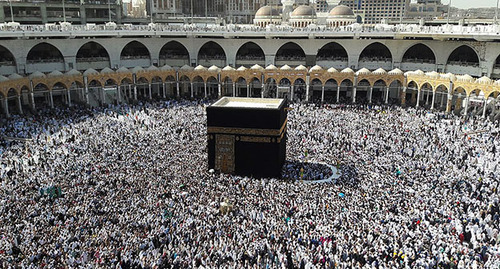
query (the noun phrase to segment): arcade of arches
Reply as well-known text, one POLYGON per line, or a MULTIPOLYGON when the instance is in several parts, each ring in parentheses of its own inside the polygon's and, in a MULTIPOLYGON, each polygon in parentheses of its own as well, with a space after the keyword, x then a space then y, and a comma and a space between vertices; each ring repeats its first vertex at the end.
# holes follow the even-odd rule
POLYGON ((500 83, 485 77, 475 79, 468 75, 460 76, 419 71, 404 73, 398 69, 388 72, 380 68, 372 72, 364 68, 356 72, 348 68, 340 71, 332 68, 326 70, 316 65, 308 71, 303 65, 293 69, 286 65, 280 68, 271 65, 265 68, 258 66, 235 69, 228 67, 221 69, 214 66, 210 68, 182 68, 178 70, 152 67, 147 69, 137 68, 130 70, 124 68, 114 71, 108 68, 100 72, 71 73, 63 74, 54 72, 48 75, 40 74, 36 76, 5 78, 0 80, 0 96, 3 115, 8 117, 12 113, 22 113, 27 109, 34 111, 40 106, 70 105, 77 103, 95 106, 111 103, 133 102, 142 99, 169 98, 203 98, 214 99, 223 96, 285 98, 294 102, 332 102, 396 104, 442 110, 447 112, 468 115, 473 114, 494 117, 499 117, 499 103, 500 83))

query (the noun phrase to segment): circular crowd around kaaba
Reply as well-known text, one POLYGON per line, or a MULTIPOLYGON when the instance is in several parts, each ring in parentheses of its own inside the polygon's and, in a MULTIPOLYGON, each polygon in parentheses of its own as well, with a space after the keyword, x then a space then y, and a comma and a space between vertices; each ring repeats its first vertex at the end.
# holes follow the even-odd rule
POLYGON ((0 263, 3 268, 346 268, 496 268, 500 267, 499 198, 499 124, 480 118, 467 118, 420 109, 391 106, 292 104, 288 119, 287 159, 281 178, 253 178, 208 172, 207 159, 206 108, 209 103, 202 101, 158 101, 101 108, 81 107, 42 109, 35 115, 14 116, 1 122, 0 134, 18 139, 5 139, 0 142, 0 263), (304 183, 304 179, 319 180, 330 177, 332 172, 328 165, 340 168, 341 177, 326 183, 304 183))

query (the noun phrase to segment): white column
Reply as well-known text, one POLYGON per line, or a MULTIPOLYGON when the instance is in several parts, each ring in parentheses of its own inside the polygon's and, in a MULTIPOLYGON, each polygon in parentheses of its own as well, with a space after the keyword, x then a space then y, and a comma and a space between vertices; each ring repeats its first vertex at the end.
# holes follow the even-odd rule
POLYGON ((436 92, 434 91, 432 91, 433 94, 432 99, 431 110, 435 109, 434 108, 434 105, 436 96, 436 92))
POLYGON ((121 102, 121 86, 119 85, 116 86, 117 92, 117 103, 120 104, 121 102))
POLYGON ((442 92, 441 94, 441 98, 440 107, 443 107, 444 100, 445 96, 442 92))
POLYGON ((207 98, 207 82, 204 82, 204 98, 207 98))
POLYGON ((49 90, 49 103, 51 108, 54 108, 53 97, 52 90, 49 90))
POLYGON ((262 85, 261 96, 261 98, 264 98, 264 93, 266 85, 264 82, 262 85))
POLYGON ((72 104, 71 103, 71 93, 70 89, 67 89, 67 99, 68 103, 67 103, 70 108, 72 104))
POLYGON ((190 83, 191 87, 191 92, 190 95, 191 93, 191 98, 194 98, 194 83, 192 82, 190 83))
POLYGON ((428 105, 430 93, 428 92, 427 91, 426 99, 426 103, 424 104, 428 105))
POLYGON ((218 96, 219 98, 222 97, 222 86, 220 82, 218 84, 218 96))
POLYGON ((247 84, 247 97, 250 97, 250 86, 251 85, 247 84))
POLYGON ((355 103, 356 101, 356 95, 357 89, 357 85, 353 85, 353 90, 352 103, 355 103))
POLYGON ((16 99, 17 99, 17 103, 18 113, 22 115, 23 113, 21 98, 21 95, 18 95, 16 99))
POLYGON ((469 103, 469 98, 468 94, 465 100, 466 102, 465 106, 464 115, 465 116, 467 116, 467 114, 469 103))
POLYGON ((387 86, 386 88, 385 103, 386 104, 388 104, 389 94, 390 90, 390 86, 387 86))
POLYGON ((322 84, 321 99, 322 104, 324 102, 324 98, 325 88, 324 84, 322 84))
POLYGON ((309 102, 309 96, 310 88, 309 81, 310 79, 308 75, 306 78, 306 102, 309 102))
POLYGON ((165 81, 163 84, 163 89, 162 93, 163 99, 166 99, 167 83, 165 81))
POLYGON ((5 96, 2 100, 2 104, 4 112, 6 118, 9 118, 10 116, 8 106, 7 96, 6 98, 5 96))
POLYGON ((339 103, 340 94, 340 90, 341 86, 339 84, 337 87, 336 102, 339 103))
POLYGON ((232 96, 235 97, 236 95, 236 84, 234 81, 232 85, 233 87, 233 91, 232 96))
POLYGON ((89 95, 88 84, 87 77, 84 77, 84 83, 85 87, 84 92, 84 96, 86 104, 89 105, 89 95))
POLYGON ((295 86, 291 85, 291 102, 293 102, 294 98, 294 87, 295 86))
POLYGON ((149 94, 149 99, 152 100, 152 83, 150 82, 148 86, 149 94))
POLYGON ((370 86, 369 92, 368 95, 369 93, 368 99, 369 97, 369 103, 372 103, 372 98, 373 86, 370 86))
POLYGON ((484 103, 482 117, 484 118, 486 117, 486 113, 487 103, 488 99, 486 98, 485 97, 484 103))
POLYGON ((417 93, 417 100, 416 105, 417 109, 419 107, 420 99, 422 88, 418 90, 417 93))
POLYGON ((137 100, 137 86, 134 82, 134 90, 133 88, 134 92, 134 100, 137 100))

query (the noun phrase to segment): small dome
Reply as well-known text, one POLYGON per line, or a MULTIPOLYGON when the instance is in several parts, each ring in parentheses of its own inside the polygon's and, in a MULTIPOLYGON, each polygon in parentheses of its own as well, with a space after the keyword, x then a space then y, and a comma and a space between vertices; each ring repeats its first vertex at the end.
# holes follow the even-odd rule
POLYGON ((499 86, 500 86, 500 80, 498 80, 494 82, 494 85, 499 86))
POLYGON ((340 72, 343 73, 350 73, 354 74, 354 71, 350 68, 345 68, 345 69, 340 72))
POLYGON ((313 66, 309 71, 311 72, 318 71, 322 71, 323 69, 321 66, 317 65, 313 66))
POLYGON ((115 72, 111 69, 107 67, 103 68, 105 69, 102 69, 100 73, 103 74, 108 74, 113 73, 115 72))
POLYGON ((280 70, 285 70, 286 71, 291 70, 293 69, 289 66, 285 64, 285 65, 280 68, 280 70))
POLYGON ((493 81, 489 78, 485 76, 482 77, 476 80, 476 83, 485 84, 491 84, 492 82, 493 81))
POLYGON ((223 68, 222 71, 234 71, 235 69, 234 68, 230 66, 227 66, 223 68))
POLYGON ((133 68, 132 71, 132 72, 136 74, 136 73, 141 72, 145 71, 144 70, 141 66, 137 66, 133 68))
POLYGON ((439 73, 435 72, 437 71, 431 71, 433 72, 429 72, 425 73, 425 75, 431 78, 435 79, 439 79, 440 77, 439 73))
POLYGON ((174 70, 171 66, 167 65, 165 65, 161 67, 160 70, 163 71, 170 71, 174 70))
POLYGON ((153 65, 149 67, 145 70, 150 71, 159 71, 159 69, 155 66, 153 65))
POLYGON ((215 72, 219 72, 221 69, 218 67, 214 65, 213 65, 207 69, 209 70, 207 71, 215 72))
POLYGON ((372 72, 372 74, 378 75, 382 75, 387 74, 387 71, 382 68, 378 68, 378 69, 372 72))
POLYGON ((185 65, 181 67, 180 70, 187 71, 193 70, 193 67, 192 67, 188 65, 185 65))
POLYGON ((202 65, 199 65, 195 67, 194 70, 197 71, 203 71, 208 69, 202 65))
POLYGON ((305 66, 301 65, 298 66, 294 69, 297 71, 307 71, 307 68, 305 66))
POLYGON ((12 79, 19 79, 24 77, 16 73, 14 73, 8 76, 10 77, 7 78, 12 79))
POLYGON ((367 69, 367 68, 363 68, 359 70, 356 72, 356 75, 367 75, 371 74, 370 70, 367 69))
POLYGON ((257 70, 261 71, 265 69, 264 68, 257 64, 253 65, 250 69, 253 70, 257 70))
POLYGON ((7 77, 0 75, 0 82, 3 82, 9 80, 7 77))
MULTIPOLYGON (((330 68, 326 71, 329 73, 338 73, 338 70, 333 67, 330 68)), ((351 69, 350 71, 352 71, 351 69)), ((349 71, 348 73, 350 73, 349 71)))
POLYGON ((457 79, 457 78, 454 74, 450 73, 447 73, 445 76, 452 81, 456 81, 457 79))
POLYGON ((77 71, 79 70, 73 69, 65 73, 67 75, 72 75, 70 76, 77 75, 81 75, 81 72, 77 71))
POLYGON ((416 71, 408 71, 404 73, 405 76, 412 75, 416 75, 415 72, 416 71))
POLYGON ((421 70, 417 70, 412 73, 415 75, 417 75, 422 76, 426 74, 421 70))
POLYGON ((330 11, 329 15, 332 16, 354 16, 354 13, 351 8, 348 7, 344 5, 338 5, 330 11))
POLYGON ((457 76, 457 80, 463 82, 473 82, 475 81, 474 78, 469 75, 465 75, 461 76, 457 76))
POLYGON ((263 6, 255 13, 255 17, 263 17, 278 16, 280 15, 278 11, 269 6, 263 6))
POLYGON ((387 74, 391 75, 404 75, 403 71, 399 70, 401 69, 395 68, 397 69, 394 69, 387 74))
POLYGON ((46 77, 45 74, 42 73, 38 71, 36 71, 28 76, 30 77, 28 78, 33 78, 46 77))
POLYGON ((46 76, 50 77, 61 76, 64 74, 60 72, 61 71, 55 70, 53 71, 46 76))
POLYGON ((291 17, 297 17, 312 16, 316 16, 316 12, 315 11, 311 6, 305 5, 300 5, 291 13, 291 17))
POLYGON ((278 69, 275 65, 271 64, 272 65, 268 65, 265 69, 266 70, 277 70, 278 69))
POLYGON ((241 65, 238 69, 237 67, 237 71, 245 71, 248 69, 246 67, 242 66, 241 65))

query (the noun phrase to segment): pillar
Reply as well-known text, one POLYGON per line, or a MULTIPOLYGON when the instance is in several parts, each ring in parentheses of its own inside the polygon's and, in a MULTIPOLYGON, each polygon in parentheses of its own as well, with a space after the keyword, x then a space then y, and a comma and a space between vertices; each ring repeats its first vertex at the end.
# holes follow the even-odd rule
POLYGON ((433 93, 432 99, 431 110, 435 109, 434 108, 436 95, 436 91, 431 92, 433 93))
POLYGON ((425 105, 427 106, 428 105, 430 93, 428 92, 427 91, 426 97, 426 101, 425 105))
POLYGON ((357 79, 355 79, 356 82, 353 86, 353 90, 352 103, 355 103, 356 101, 357 84, 357 79))
POLYGON ((291 100, 289 101, 293 102, 294 98, 294 87, 295 86, 291 85, 291 100))
POLYGON ((134 96, 134 100, 137 101, 137 86, 134 82, 134 87, 133 91, 135 92, 133 92, 134 96))
POLYGON ((488 98, 485 98, 484 103, 482 117, 485 118, 486 116, 486 111, 488 98))
POLYGON ((457 100, 455 104, 455 111, 458 110, 460 110, 462 107, 462 96, 463 95, 459 94, 457 100))
POLYGON ((449 113, 451 112, 452 102, 453 95, 452 94, 448 92, 447 97, 447 101, 446 112, 449 113))
POLYGON ((466 98, 466 100, 464 112, 464 116, 466 117, 468 113, 467 114, 469 103, 469 95, 467 95, 466 98))
POLYGON ((67 103, 70 108, 72 104, 71 103, 71 94, 70 89, 67 89, 67 103))
POLYGON ((443 107, 444 100, 445 96, 442 92, 441 95, 440 107, 443 107))
POLYGON ((117 92, 117 103, 120 104, 121 102, 121 86, 119 85, 116 86, 117 92))
POLYGON ((264 82, 262 85, 261 96, 261 98, 264 98, 264 93, 266 85, 264 82))
POLYGON ((323 104, 324 100, 324 97, 325 87, 323 83, 322 87, 321 96, 321 101, 323 104))
POLYGON ((204 97, 206 100, 207 96, 207 82, 204 82, 204 97))
POLYGON ((176 82, 177 98, 180 98, 180 87, 179 78, 179 74, 180 73, 176 72, 176 82))
POLYGON ((4 112, 4 114, 6 118, 10 118, 10 116, 8 106, 8 102, 7 97, 4 97, 2 100, 2 104, 4 112))
POLYGON ((387 86, 386 88, 385 103, 386 104, 388 104, 389 97, 390 87, 391 86, 387 86))
POLYGON ((162 95, 163 99, 166 99, 166 96, 167 84, 165 81, 163 84, 163 88, 162 95))
POLYGON ((150 82, 148 86, 149 94, 149 99, 152 100, 152 83, 150 82))
POLYGON ((418 89, 420 90, 417 90, 417 94, 416 105, 417 109, 419 107, 420 99, 420 97, 422 89, 418 89))
POLYGON ((191 88, 190 92, 191 98, 194 98, 194 83, 192 82, 190 82, 191 88))
POLYGON ((336 102, 339 103, 340 94, 340 90, 341 86, 339 84, 337 87, 336 100, 336 102))
POLYGON ((407 88, 408 87, 404 86, 402 92, 401 101, 401 105, 404 106, 406 105, 406 94, 407 88))
POLYGON ((218 97, 221 98, 222 96, 222 86, 220 82, 218 84, 218 97))
POLYGON ((250 86, 251 85, 247 84, 247 97, 250 97, 250 86))
POLYGON ((23 113, 23 112, 21 100, 21 95, 18 95, 17 98, 17 106, 18 112, 21 116, 23 113))
POLYGON ((309 102, 309 98, 310 86, 309 84, 310 76, 307 76, 306 79, 306 102, 309 102))
POLYGON ((54 107, 53 99, 53 95, 52 90, 49 90, 49 103, 52 110, 54 107))
POLYGON ((372 98, 373 86, 370 86, 369 92, 368 95, 369 93, 368 99, 369 103, 372 103, 372 98))
POLYGON ((84 77, 84 96, 86 104, 89 105, 89 97, 88 82, 87 77, 84 77))
POLYGON ((234 98, 236 95, 236 84, 234 81, 232 85, 233 86, 233 90, 232 95, 234 98))

